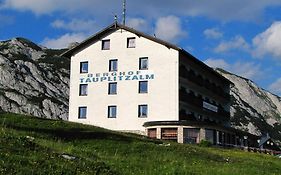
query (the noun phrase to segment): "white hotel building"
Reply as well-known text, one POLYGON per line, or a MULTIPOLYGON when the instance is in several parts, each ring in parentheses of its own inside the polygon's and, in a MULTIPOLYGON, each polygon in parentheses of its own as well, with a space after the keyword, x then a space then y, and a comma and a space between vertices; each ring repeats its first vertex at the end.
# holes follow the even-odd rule
POLYGON ((229 127, 229 115, 230 101, 229 94, 231 82, 197 59, 184 50, 174 45, 154 37, 150 36, 118 23, 114 23, 81 43, 77 46, 65 52, 63 56, 71 58, 70 92, 69 111, 69 121, 93 125, 110 129, 145 134, 152 138, 176 140, 181 143, 197 143, 203 139, 208 140, 215 144, 239 144, 243 142, 237 135, 237 131, 229 127))

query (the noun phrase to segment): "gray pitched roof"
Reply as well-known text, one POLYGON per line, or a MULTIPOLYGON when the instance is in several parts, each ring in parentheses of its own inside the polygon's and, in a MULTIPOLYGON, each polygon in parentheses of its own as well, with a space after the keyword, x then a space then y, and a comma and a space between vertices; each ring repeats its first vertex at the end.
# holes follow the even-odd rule
POLYGON ((120 29, 124 29, 125 30, 133 33, 140 37, 143 37, 165 46, 168 48, 171 48, 176 50, 186 55, 195 62, 201 66, 202 66, 213 73, 214 74, 230 84, 234 84, 233 83, 208 66, 204 63, 196 58, 192 55, 183 49, 175 45, 160 39, 138 31, 134 29, 118 23, 113 23, 99 32, 91 36, 87 39, 81 42, 81 43, 74 47, 61 54, 61 56, 70 57, 75 54, 82 50, 86 47, 91 45, 94 42, 100 40, 106 35, 120 29))

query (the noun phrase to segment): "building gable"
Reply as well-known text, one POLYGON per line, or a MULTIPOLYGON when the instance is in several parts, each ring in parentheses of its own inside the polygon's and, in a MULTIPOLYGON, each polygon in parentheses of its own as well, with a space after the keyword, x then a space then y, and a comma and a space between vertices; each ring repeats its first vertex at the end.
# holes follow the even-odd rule
POLYGON ((123 30, 133 33, 139 37, 143 37, 150 40, 165 46, 168 48, 172 48, 179 51, 179 50, 183 50, 181 48, 177 47, 177 46, 167 42, 155 37, 153 37, 144 33, 138 31, 132 28, 122 25, 118 23, 115 23, 111 25, 102 30, 94 35, 83 41, 78 45, 73 48, 70 49, 62 54, 61 55, 61 56, 70 57, 75 54, 79 52, 85 48, 100 40, 105 36, 110 34, 120 29, 123 30))

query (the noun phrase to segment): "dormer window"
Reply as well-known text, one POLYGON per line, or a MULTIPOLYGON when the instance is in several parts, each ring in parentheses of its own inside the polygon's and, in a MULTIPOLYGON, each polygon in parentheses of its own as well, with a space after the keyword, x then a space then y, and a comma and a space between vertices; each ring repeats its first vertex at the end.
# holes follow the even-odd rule
POLYGON ((109 39, 107 40, 102 40, 102 50, 110 50, 110 40, 109 39))
POLYGON ((127 48, 135 48, 136 44, 135 43, 135 37, 130 37, 132 38, 127 38, 127 48))

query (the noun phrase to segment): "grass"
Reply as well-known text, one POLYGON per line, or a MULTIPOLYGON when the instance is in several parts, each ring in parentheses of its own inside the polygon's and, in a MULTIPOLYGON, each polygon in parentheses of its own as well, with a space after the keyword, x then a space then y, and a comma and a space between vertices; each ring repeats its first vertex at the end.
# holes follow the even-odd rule
POLYGON ((132 134, 119 133, 92 126, 85 125, 56 120, 42 119, 20 115, 12 114, 0 114, 0 174, 107 174, 143 174, 147 175, 154 174, 160 175, 163 174, 217 174, 233 175, 254 174, 280 174, 281 170, 281 159, 269 155, 265 155, 257 153, 250 153, 239 150, 201 147, 194 145, 187 145, 170 142, 162 142, 158 140, 152 140, 145 137, 132 134), (69 160, 62 157, 63 153, 75 157, 75 160, 69 160))

